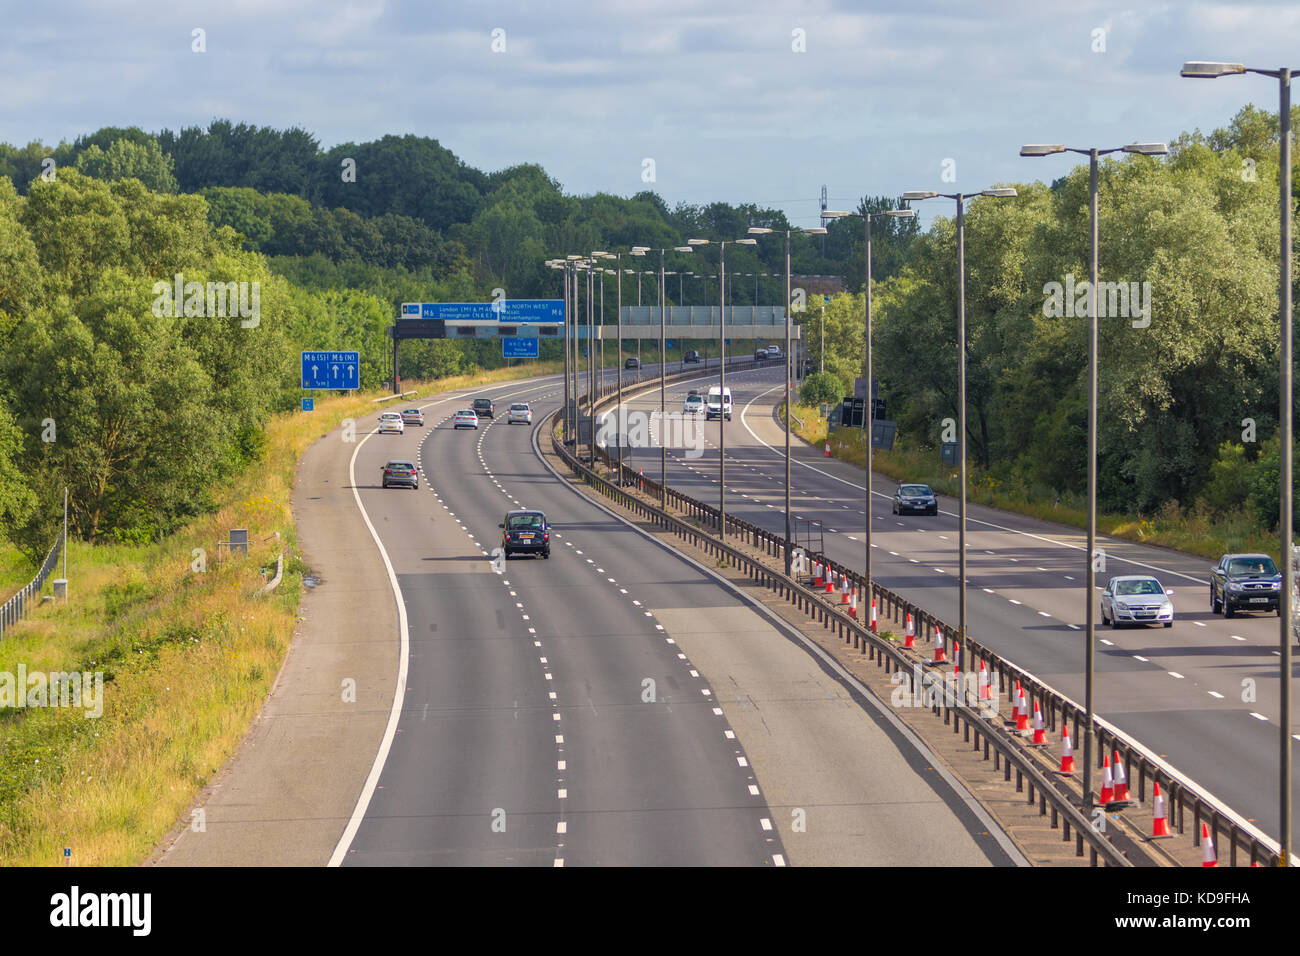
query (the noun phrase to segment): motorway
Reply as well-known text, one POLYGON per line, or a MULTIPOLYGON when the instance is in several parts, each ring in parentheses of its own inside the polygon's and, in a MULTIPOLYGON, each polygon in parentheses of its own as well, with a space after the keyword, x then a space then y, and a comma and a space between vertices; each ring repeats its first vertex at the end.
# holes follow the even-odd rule
POLYGON ((402 436, 367 434, 354 451, 354 488, 401 595, 402 664, 393 711, 367 784, 333 857, 350 865, 651 865, 922 864, 940 861, 966 865, 1024 864, 1017 851, 924 750, 903 744, 884 716, 867 713, 786 634, 703 570, 636 531, 550 474, 535 448, 534 428, 486 419, 477 431, 453 431, 449 417, 472 397, 492 396, 502 417, 511 400, 530 401, 536 423, 560 404, 562 380, 556 376, 415 402, 426 411, 426 427, 410 426, 402 436), (515 557, 494 572, 491 556, 506 509, 545 509, 554 528, 551 558, 515 557), (390 457, 417 461, 422 479, 418 491, 380 488, 379 469, 390 457), (807 831, 791 826, 806 813, 807 831))
MULTIPOLYGON (((1111 629, 1098 626, 1096 712, 1151 749, 1273 837, 1277 837, 1278 695, 1277 615, 1243 615, 1230 621, 1209 613, 1207 572, 1212 560, 1099 535, 1108 562, 1097 589, 1115 574, 1152 573, 1175 592, 1176 622, 1172 628, 1111 629)), ((1083 598, 1085 539, 1082 531, 967 503, 968 631, 971 637, 1080 703, 1084 695, 1083 598)), ((872 516, 873 575, 877 581, 952 624, 958 619, 958 522, 956 500, 941 499, 938 517, 892 515, 893 480, 876 474, 872 516)), ((728 514, 784 533, 784 432, 773 416, 781 391, 780 369, 727 374, 736 409, 726 437, 728 514)), ((861 469, 823 456, 797 439, 792 444, 792 512, 825 525, 825 551, 833 560, 860 570, 863 566, 864 507, 861 469)), ((717 507, 717 422, 708 425, 703 455, 687 459, 680 450, 670 452, 669 485, 717 507)), ((695 381, 669 386, 667 409, 678 412, 688 388, 708 386, 695 381)), ((654 413, 659 401, 657 389, 630 400, 627 407, 654 413)), ((659 480, 659 450, 644 456, 646 474, 659 480)), ((1299 722, 1289 729, 1298 740, 1299 722)))

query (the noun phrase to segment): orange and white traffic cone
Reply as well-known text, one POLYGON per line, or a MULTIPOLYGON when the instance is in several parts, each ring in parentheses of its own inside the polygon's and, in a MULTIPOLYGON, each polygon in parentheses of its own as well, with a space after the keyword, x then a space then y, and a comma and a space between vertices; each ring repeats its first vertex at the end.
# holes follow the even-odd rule
POLYGON ((1203 867, 1217 867, 1217 858, 1211 834, 1207 823, 1202 823, 1202 830, 1201 839, 1203 850, 1203 867))
POLYGON ((1115 791, 1112 803, 1130 805, 1132 801, 1127 782, 1125 770, 1119 752, 1114 750, 1114 775, 1115 791))
POLYGON ((846 573, 841 575, 841 605, 848 605, 850 602, 850 595, 851 587, 846 573))
POLYGON ((1153 796, 1154 810, 1152 838, 1173 837, 1166 815, 1166 801, 1158 782, 1155 782, 1153 796))
POLYGON ((1018 731, 1030 731, 1030 723, 1027 699, 1023 690, 1024 689, 1020 689, 1018 694, 1019 698, 1017 711, 1018 710, 1015 729, 1018 731))
POLYGON ((855 588, 851 595, 851 599, 848 613, 851 619, 857 620, 857 606, 858 608, 857 592, 855 588))
POLYGON ((944 641, 941 629, 936 628, 934 638, 934 657, 931 663, 936 664, 943 664, 948 663, 945 650, 944 641))
POLYGON ((980 658, 979 683, 979 700, 991 700, 992 696, 987 671, 984 660, 980 658))
POLYGON ((824 583, 822 566, 820 561, 814 561, 813 567, 814 571, 813 587, 821 587, 824 583))
POLYGON ((877 606, 876 599, 872 597, 870 605, 870 630, 874 632, 877 631, 877 606))
POLYGON ((1016 679, 1015 686, 1015 690, 1011 698, 1013 706, 1012 709, 1012 720, 1018 723, 1020 715, 1020 707, 1021 689, 1020 682, 1016 679))
POLYGON ((1104 805, 1113 801, 1114 797, 1113 776, 1109 756, 1104 756, 1103 773, 1103 779, 1102 788, 1099 796, 1098 803, 1104 805))
POLYGON ((910 612, 906 614, 905 633, 905 641, 903 646, 906 648, 915 648, 915 628, 912 616, 910 612))
POLYGON ((1033 730, 1033 737, 1031 742, 1031 746, 1047 746, 1048 742, 1041 711, 1038 701, 1035 698, 1034 705, 1033 730))
POLYGON ((1069 735, 1068 726, 1063 725, 1062 730, 1062 751, 1061 764, 1059 773, 1063 775, 1073 775, 1076 771, 1073 755, 1073 749, 1071 740, 1069 735))

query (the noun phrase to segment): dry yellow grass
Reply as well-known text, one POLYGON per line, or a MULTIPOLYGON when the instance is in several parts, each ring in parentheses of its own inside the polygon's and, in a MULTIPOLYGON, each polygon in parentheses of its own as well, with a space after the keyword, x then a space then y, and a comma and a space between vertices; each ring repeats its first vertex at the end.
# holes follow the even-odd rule
MULTIPOLYGON (((0 672, 95 671, 104 672, 103 716, 88 719, 81 710, 49 707, 0 709, 0 865, 57 865, 68 847, 76 865, 130 865, 140 863, 181 817, 214 772, 229 759, 261 707, 284 658, 295 624, 305 566, 293 554, 297 539, 289 507, 296 462, 308 446, 343 420, 377 411, 374 394, 318 399, 315 412, 277 415, 268 424, 265 457, 214 495, 223 505, 158 544, 145 546, 72 543, 69 550, 70 601, 64 606, 44 605, 9 632, 0 647, 0 672), (217 542, 238 527, 249 529, 249 555, 218 559, 217 542), (270 576, 281 543, 288 553, 282 586, 270 596, 258 596, 264 567, 270 576), (206 551, 206 571, 195 571, 195 548, 206 551)), ((518 367, 410 386, 426 393, 524 377, 518 367)), ((542 363, 527 370, 533 375, 554 372, 558 363, 542 363)))

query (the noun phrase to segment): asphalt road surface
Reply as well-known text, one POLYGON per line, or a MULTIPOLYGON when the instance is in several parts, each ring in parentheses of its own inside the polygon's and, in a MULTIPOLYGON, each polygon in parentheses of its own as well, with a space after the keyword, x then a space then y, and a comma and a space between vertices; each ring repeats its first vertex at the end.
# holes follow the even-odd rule
MULTIPOLYGON (((1103 628, 1097 619, 1095 704, 1098 714, 1147 746, 1276 839, 1277 832, 1278 700, 1278 617, 1274 614, 1242 615, 1229 621, 1210 613, 1207 573, 1211 560, 1122 540, 1098 537, 1108 559, 1097 589, 1113 574, 1151 573, 1176 594, 1174 627, 1103 628)), ((970 636, 1080 703, 1084 694, 1084 532, 967 503, 968 629, 970 636)), ((876 474, 872 521, 873 577, 948 622, 958 619, 958 526, 956 501, 941 498, 939 516, 895 516, 890 512, 895 481, 876 474)), ((726 434, 728 513, 778 532, 784 532, 784 434, 772 415, 781 393, 781 369, 727 374, 736 409, 726 434)), ((861 469, 822 456, 796 439, 792 445, 792 510, 797 517, 823 522, 826 554, 849 567, 863 568, 864 507, 861 469)), ((706 446, 697 458, 680 449, 671 452, 670 485, 714 505, 718 499, 717 421, 706 426, 706 446)), ((667 409, 679 412, 687 389, 708 384, 687 382, 669 387, 667 409)), ((658 410, 658 390, 629 401, 629 409, 658 410)), ((646 473, 659 478, 659 451, 648 453, 646 473)), ((1300 719, 1289 730, 1300 740, 1300 719)))
POLYGON ((482 390, 495 400, 498 416, 475 431, 451 428, 455 403, 426 399, 415 403, 436 408, 424 427, 409 426, 403 436, 368 435, 355 454, 356 487, 399 584, 406 621, 406 664, 397 715, 376 760, 373 789, 359 806, 335 856, 349 865, 784 865, 788 863, 1003 864, 1023 861, 922 751, 904 747, 785 636, 710 576, 602 510, 555 478, 533 450, 533 428, 503 421, 511 400, 530 401, 536 423, 560 404, 562 380, 552 377, 482 390), (550 559, 522 556, 493 563, 504 513, 520 506, 545 510, 553 526, 550 559), (390 458, 415 460, 422 474, 419 490, 380 488, 380 467, 390 458), (707 670, 683 649, 689 646, 710 662, 707 670), (767 780, 782 799, 770 804, 767 780))

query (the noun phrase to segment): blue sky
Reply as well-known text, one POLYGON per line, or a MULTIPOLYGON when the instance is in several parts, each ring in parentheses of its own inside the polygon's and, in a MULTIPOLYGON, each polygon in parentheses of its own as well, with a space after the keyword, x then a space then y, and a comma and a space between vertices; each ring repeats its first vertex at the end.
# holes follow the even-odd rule
MULTIPOLYGON (((723 201, 779 206, 799 225, 815 225, 823 184, 833 207, 846 207, 863 194, 897 194, 910 187, 976 190, 998 182, 1057 178, 1069 169, 1071 159, 1020 160, 1022 142, 1057 142, 1086 147, 1171 139, 1182 131, 1220 127, 1247 102, 1277 109, 1277 83, 1257 76, 1198 81, 1179 79, 1178 68, 1187 59, 1233 60, 1260 67, 1300 66, 1300 5, 1293 3, 1145 3, 895 0, 877 2, 744 0, 604 0, 594 3, 374 0, 231 0, 215 3, 52 1, 38 5, 0 3, 0 72, 6 89, 0 141, 56 143, 107 125, 179 128, 220 118, 278 127, 301 125, 327 146, 394 133, 432 136, 479 169, 490 170, 537 161, 571 193, 658 191, 669 203, 723 201), (195 28, 205 31, 206 53, 191 51, 195 28), (654 161, 654 182, 643 182, 646 158, 654 161), (957 180, 940 180, 947 160, 957 180)), ((933 202, 925 217, 952 212, 933 202)))

